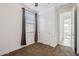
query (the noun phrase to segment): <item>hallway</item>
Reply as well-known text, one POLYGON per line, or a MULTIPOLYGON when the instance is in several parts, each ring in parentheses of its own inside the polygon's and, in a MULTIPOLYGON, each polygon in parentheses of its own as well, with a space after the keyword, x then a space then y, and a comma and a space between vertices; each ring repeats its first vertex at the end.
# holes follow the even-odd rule
POLYGON ((36 43, 31 45, 30 45, 21 49, 14 51, 4 55, 5 56, 74 56, 75 55, 72 51, 72 49, 68 47, 64 47, 59 45, 56 46, 56 48, 51 47, 47 45, 45 45, 41 43, 36 43))

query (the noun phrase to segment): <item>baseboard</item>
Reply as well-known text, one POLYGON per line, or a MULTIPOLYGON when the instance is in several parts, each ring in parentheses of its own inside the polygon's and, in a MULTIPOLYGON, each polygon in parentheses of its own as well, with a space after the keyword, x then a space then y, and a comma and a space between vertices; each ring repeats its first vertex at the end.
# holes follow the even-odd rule
POLYGON ((59 44, 54 45, 48 44, 41 42, 37 42, 40 43, 53 47, 55 47, 59 44))
POLYGON ((22 48, 27 46, 25 45, 23 46, 21 46, 12 50, 8 50, 3 52, 3 53, 0 54, 2 56, 11 52, 22 48))
POLYGON ((33 44, 35 43, 33 43, 29 45, 24 45, 19 47, 12 50, 7 51, 3 51, 5 52, 0 55, 2 56, 11 52, 18 50, 27 46, 29 46, 33 44))
MULTIPOLYGON (((23 48, 27 46, 30 46, 28 45, 23 45, 25 46, 21 46, 12 50, 6 51, 5 51, 1 54, 0 55, 2 56, 9 53, 17 50, 23 48)), ((54 46, 47 44, 40 42, 36 42, 39 43, 44 44, 49 46, 53 47, 53 48, 57 46, 57 45, 54 46)), ((33 44, 34 44, 34 43, 33 42, 33 44)), ((31 44, 30 43, 30 45, 31 45, 31 44)))

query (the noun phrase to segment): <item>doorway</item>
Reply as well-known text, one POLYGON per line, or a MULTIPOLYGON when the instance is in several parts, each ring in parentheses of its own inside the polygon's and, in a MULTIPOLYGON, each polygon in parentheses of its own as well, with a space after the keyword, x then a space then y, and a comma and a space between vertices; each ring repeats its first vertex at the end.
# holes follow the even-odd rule
POLYGON ((62 39, 61 44, 65 46, 72 47, 72 39, 71 41, 72 37, 72 17, 71 19, 72 14, 71 11, 67 11, 67 12, 60 13, 60 20, 63 20, 63 41, 62 39))
POLYGON ((59 33, 59 41, 58 41, 60 45, 67 46, 67 47, 71 47, 74 53, 75 51, 77 50, 77 46, 76 46, 77 44, 77 39, 75 38, 77 33, 75 32, 77 28, 75 27, 77 23, 75 23, 76 21, 75 14, 76 8, 75 4, 67 4, 63 6, 61 6, 57 9, 58 15, 57 14, 58 18, 59 23, 58 21, 59 31, 58 29, 59 33), (75 49, 76 48, 76 50, 75 49))

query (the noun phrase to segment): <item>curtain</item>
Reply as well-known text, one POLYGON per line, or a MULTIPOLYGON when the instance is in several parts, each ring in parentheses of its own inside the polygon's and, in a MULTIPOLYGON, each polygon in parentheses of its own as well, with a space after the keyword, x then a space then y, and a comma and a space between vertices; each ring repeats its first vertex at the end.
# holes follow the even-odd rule
POLYGON ((37 43, 38 39, 38 33, 37 29, 38 31, 37 26, 38 26, 37 24, 38 22, 37 21, 38 17, 36 12, 35 14, 35 43, 37 43))
POLYGON ((26 45, 26 39, 25 28, 25 8, 22 8, 22 34, 21 41, 21 45, 26 45))

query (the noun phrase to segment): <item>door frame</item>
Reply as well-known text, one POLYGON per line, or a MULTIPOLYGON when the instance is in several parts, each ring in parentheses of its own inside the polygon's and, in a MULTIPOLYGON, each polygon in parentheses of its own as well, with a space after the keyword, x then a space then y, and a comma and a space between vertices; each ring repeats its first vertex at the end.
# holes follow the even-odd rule
POLYGON ((74 34, 75 32, 74 39, 74 51, 76 55, 77 53, 77 8, 75 3, 69 3, 61 6, 54 7, 56 8, 56 14, 57 26, 58 38, 58 43, 59 45, 60 35, 60 24, 59 20, 60 22, 59 18, 59 14, 58 16, 59 12, 59 9, 63 8, 67 6, 70 6, 75 7, 74 13, 75 11, 74 15, 75 13, 74 20, 75 18, 74 23, 74 34))

